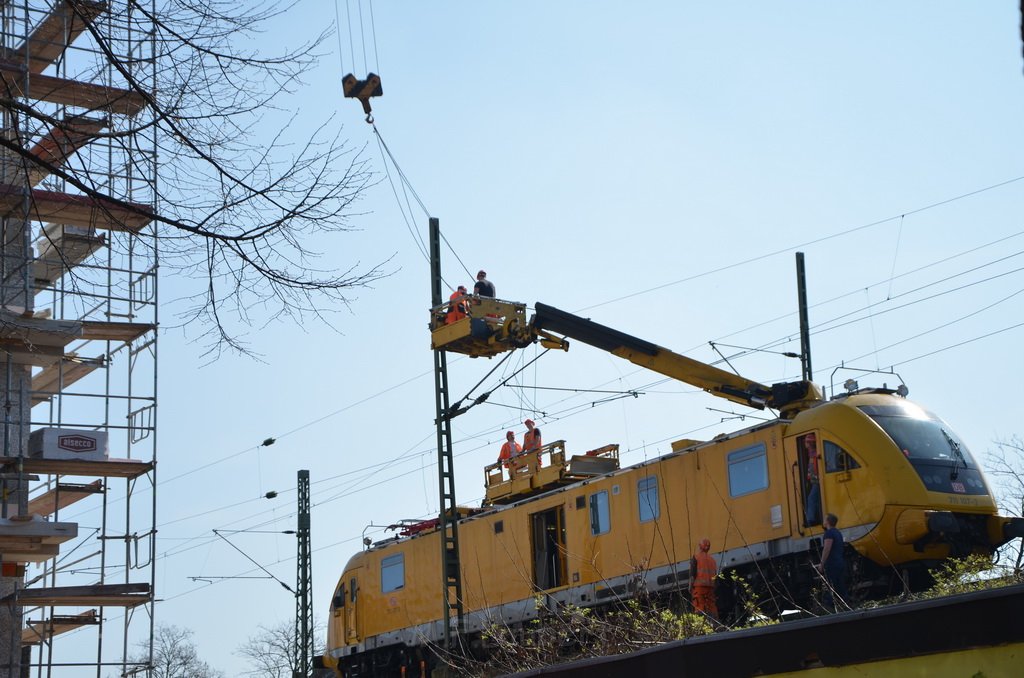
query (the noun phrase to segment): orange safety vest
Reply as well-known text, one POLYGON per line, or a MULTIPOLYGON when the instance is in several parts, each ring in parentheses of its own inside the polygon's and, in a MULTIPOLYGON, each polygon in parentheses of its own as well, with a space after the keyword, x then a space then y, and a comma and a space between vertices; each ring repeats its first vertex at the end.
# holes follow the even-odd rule
POLYGON ((818 455, 816 450, 809 452, 807 463, 807 480, 811 483, 817 483, 819 480, 818 455))
POLYGON ((521 453, 522 449, 514 440, 511 443, 507 442, 502 445, 499 456, 499 461, 506 461, 513 456, 521 453))
POLYGON ((522 448, 525 452, 529 452, 540 449, 542 445, 541 442, 541 435, 539 429, 528 430, 524 435, 524 439, 522 448))
POLYGON ((714 578, 717 572, 715 561, 707 552, 701 551, 695 555, 696 567, 696 572, 694 573, 693 584, 694 588, 714 588, 714 578))
POLYGON ((459 302, 455 303, 456 299, 466 295, 457 291, 450 295, 450 304, 445 321, 446 324, 451 324, 467 316, 467 308, 465 299, 461 299, 459 302))

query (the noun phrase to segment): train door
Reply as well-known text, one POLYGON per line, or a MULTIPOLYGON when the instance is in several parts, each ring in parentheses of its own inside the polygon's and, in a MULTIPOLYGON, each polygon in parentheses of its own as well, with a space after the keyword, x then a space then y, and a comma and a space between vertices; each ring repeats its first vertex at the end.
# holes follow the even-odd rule
POLYGON ((797 436, 795 446, 795 460, 792 467, 794 472, 793 482, 797 498, 798 518, 802 527, 809 528, 821 525, 823 516, 822 508, 821 475, 822 471, 819 436, 813 431, 797 436))
POLYGON ((560 587, 566 584, 565 533, 564 507, 560 506, 548 510, 531 514, 531 532, 534 584, 540 591, 560 587))
POLYGON ((359 601, 360 575, 362 568, 357 568, 346 573, 346 580, 344 584, 345 601, 344 626, 346 643, 353 644, 359 642, 360 638, 359 629, 359 615, 358 611, 360 600, 359 601))

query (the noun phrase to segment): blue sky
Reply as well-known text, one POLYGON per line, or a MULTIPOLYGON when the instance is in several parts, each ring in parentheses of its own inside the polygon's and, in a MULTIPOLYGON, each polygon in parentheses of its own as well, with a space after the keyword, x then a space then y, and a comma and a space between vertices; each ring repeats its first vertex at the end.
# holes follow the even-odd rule
MULTIPOLYGON (((910 387, 911 398, 945 418, 980 456, 1020 430, 1020 406, 1012 392, 1024 379, 1019 350, 1024 329, 1024 256, 1022 130, 1024 94, 1018 8, 1012 3, 830 3, 678 2, 374 3, 365 64, 358 40, 352 62, 346 18, 359 4, 340 2, 343 59, 332 37, 318 66, 288 103, 299 113, 296 129, 333 118, 371 162, 379 180, 356 207, 355 232, 323 245, 325 260, 343 267, 383 263, 392 274, 331 315, 336 328, 275 323, 248 333, 260 361, 228 355, 206 366, 189 333, 169 329, 161 338, 160 393, 158 622, 194 628, 201 655, 231 676, 242 669, 232 651, 261 625, 273 625, 294 615, 294 600, 272 580, 215 578, 263 574, 210 531, 294 529, 296 470, 312 473, 315 610, 324 619, 332 587, 368 527, 437 511, 432 364, 428 338, 429 269, 409 229, 426 238, 427 217, 417 206, 404 218, 390 184, 398 179, 356 103, 341 96, 342 71, 378 71, 386 94, 373 102, 378 131, 459 257, 446 250, 442 269, 449 283, 471 282, 465 269, 487 268, 501 298, 552 304, 707 362, 718 360, 707 342, 799 351, 794 251, 806 252, 815 380, 826 385, 854 376, 835 367, 894 368, 910 387)), ((505 431, 532 415, 549 440, 565 439, 571 452, 619 442, 626 464, 665 453, 674 438, 706 438, 753 423, 749 412, 576 343, 567 354, 547 354, 484 404, 454 422, 457 491, 462 503, 480 503, 484 465, 495 459, 505 431), (535 387, 642 391, 645 395, 599 403, 603 395, 542 390, 535 387)), ((295 580, 294 537, 253 532, 231 535, 233 542, 290 586, 295 580)), ((305 40, 336 16, 324 3, 305 2, 282 18, 266 42, 305 40)), ((763 351, 731 360, 744 376, 768 383, 799 377, 799 362, 763 351)), ((493 361, 451 360, 452 392, 459 397, 483 377, 493 361)), ((498 371, 505 376, 541 353, 530 347, 498 371)), ((162 298, 174 298, 175 280, 162 281, 162 298)), ((864 385, 897 382, 887 376, 860 378, 864 385)))

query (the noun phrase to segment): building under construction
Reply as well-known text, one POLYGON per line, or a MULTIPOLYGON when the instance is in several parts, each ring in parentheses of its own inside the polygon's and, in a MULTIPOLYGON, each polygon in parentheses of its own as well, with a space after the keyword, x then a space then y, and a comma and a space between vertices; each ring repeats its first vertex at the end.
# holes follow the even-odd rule
POLYGON ((8 0, 0 4, 3 133, 0 139, 0 206, 3 236, 0 250, 0 383, 2 516, 0 520, 0 598, 0 676, 146 675, 152 652, 155 521, 157 263, 156 234, 156 140, 148 104, 156 79, 151 16, 135 6, 94 0, 8 0))

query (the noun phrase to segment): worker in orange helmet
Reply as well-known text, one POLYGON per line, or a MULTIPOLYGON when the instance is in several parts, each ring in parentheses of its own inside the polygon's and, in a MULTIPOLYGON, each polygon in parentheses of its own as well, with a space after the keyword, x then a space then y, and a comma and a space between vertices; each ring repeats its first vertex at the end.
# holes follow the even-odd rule
POLYGON ((539 451, 542 446, 541 430, 536 428, 534 420, 528 418, 524 422, 528 430, 525 434, 522 447, 525 454, 533 451, 539 451))
POLYGON ((509 466, 509 462, 511 458, 518 455, 522 452, 522 447, 515 441, 515 435, 513 431, 508 431, 506 434, 506 441, 501 447, 498 460, 500 462, 504 462, 505 466, 509 466))
POLYGON ((717 574, 717 566, 714 559, 709 552, 711 544, 708 538, 703 538, 699 544, 699 550, 691 561, 691 572, 689 588, 693 606, 695 611, 706 615, 717 620, 718 614, 715 592, 715 578, 717 574))
POLYGON ((542 446, 542 442, 540 429, 535 427, 535 422, 528 418, 524 422, 528 429, 524 436, 522 449, 524 455, 536 451, 536 456, 535 469, 539 472, 541 465, 540 453, 542 446))
POLYGON ((468 309, 467 288, 463 285, 459 285, 456 291, 450 295, 450 303, 445 320, 445 324, 452 324, 464 318, 468 315, 468 309))

